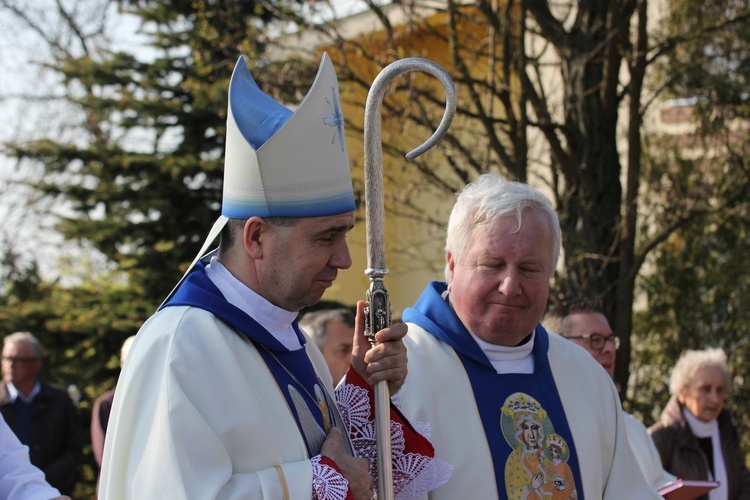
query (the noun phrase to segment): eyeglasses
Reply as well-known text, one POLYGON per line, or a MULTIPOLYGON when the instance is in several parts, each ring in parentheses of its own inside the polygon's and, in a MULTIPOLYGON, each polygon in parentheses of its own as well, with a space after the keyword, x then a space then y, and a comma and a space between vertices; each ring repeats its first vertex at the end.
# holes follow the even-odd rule
POLYGON ((8 363, 26 363, 35 361, 40 359, 42 358, 36 357, 10 357, 2 356, 2 361, 8 363))
POLYGON ((578 336, 570 336, 565 338, 572 339, 587 339, 592 350, 600 351, 604 348, 607 342, 612 342, 616 350, 618 350, 620 346, 620 338, 614 335, 610 335, 606 336, 598 333, 589 334, 578 336))

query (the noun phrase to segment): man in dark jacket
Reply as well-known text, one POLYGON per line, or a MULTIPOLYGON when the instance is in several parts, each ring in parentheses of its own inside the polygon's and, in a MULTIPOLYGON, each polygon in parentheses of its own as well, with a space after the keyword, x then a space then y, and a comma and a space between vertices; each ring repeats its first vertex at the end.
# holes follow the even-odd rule
POLYGON ((43 350, 39 341, 29 332, 18 332, 5 337, 2 355, 2 370, 4 383, 0 385, 0 412, 21 442, 29 447, 31 463, 43 471, 48 483, 66 495, 70 494, 77 477, 82 458, 82 437, 78 413, 67 392, 44 382, 39 377, 43 361, 43 350))

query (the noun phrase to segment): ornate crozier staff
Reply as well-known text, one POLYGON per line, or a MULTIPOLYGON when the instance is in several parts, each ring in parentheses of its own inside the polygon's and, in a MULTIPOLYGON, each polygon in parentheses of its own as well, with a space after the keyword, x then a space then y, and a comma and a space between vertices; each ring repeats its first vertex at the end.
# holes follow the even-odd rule
MULTIPOLYGON (((387 291, 383 284, 383 277, 389 272, 385 265, 384 212, 383 191, 381 128, 381 110, 386 87, 398 75, 411 71, 423 71, 436 77, 442 84, 446 93, 446 109, 440 124, 430 138, 417 148, 405 155, 408 160, 412 160, 432 148, 447 132, 456 110, 456 91, 452 79, 443 68, 431 61, 420 58, 406 58, 392 63, 382 70, 373 83, 366 102, 364 125, 364 155, 367 245, 367 268, 365 273, 370 279, 370 286, 367 295, 367 306, 365 310, 366 332, 371 343, 375 345, 374 333, 391 325, 391 309, 387 291)), ((390 422, 390 397, 387 382, 383 380, 375 386, 376 441, 378 460, 378 499, 391 500, 394 496, 391 457, 390 422)))

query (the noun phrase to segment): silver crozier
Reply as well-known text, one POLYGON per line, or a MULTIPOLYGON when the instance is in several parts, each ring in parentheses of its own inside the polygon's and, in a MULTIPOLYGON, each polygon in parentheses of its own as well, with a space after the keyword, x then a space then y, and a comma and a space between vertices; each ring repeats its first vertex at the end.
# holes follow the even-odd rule
MULTIPOLYGON (((385 252, 384 201, 382 167, 381 110, 386 87, 397 75, 412 71, 421 71, 431 74, 441 82, 446 92, 446 109, 440 124, 430 138, 417 148, 405 155, 408 160, 412 160, 432 148, 447 132, 456 110, 456 93, 454 84, 448 73, 437 64, 423 58, 406 58, 392 63, 383 69, 375 79, 367 97, 364 122, 364 155, 367 249, 367 267, 365 274, 370 278, 370 286, 367 295, 367 306, 365 310, 366 334, 371 344, 376 345, 374 334, 391 325, 391 311, 388 293, 383 284, 383 278, 389 272, 385 265, 385 252)), ((375 386, 375 414, 378 478, 378 500, 390 500, 394 499, 390 430, 390 397, 387 381, 381 381, 375 386)))

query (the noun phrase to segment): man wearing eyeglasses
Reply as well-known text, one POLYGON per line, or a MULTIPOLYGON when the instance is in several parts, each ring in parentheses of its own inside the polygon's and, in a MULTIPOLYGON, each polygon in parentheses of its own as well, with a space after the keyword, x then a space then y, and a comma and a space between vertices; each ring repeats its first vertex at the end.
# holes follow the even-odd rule
MULTIPOLYGON (((610 377, 614 378, 616 353, 620 345, 620 338, 615 335, 600 306, 594 302, 561 302, 554 306, 545 316, 543 323, 549 332, 555 332, 588 351, 604 369, 610 377)), ((647 481, 655 488, 676 478, 664 470, 657 450, 645 426, 637 419, 623 410, 629 443, 632 450, 647 481)))
POLYGON ((82 459, 82 440, 79 416, 67 392, 41 380, 40 375, 43 363, 43 348, 37 338, 28 332, 17 332, 5 337, 2 353, 2 370, 4 383, 0 385, 0 412, 11 429, 23 444, 29 447, 30 462, 43 471, 47 482, 66 496, 71 494, 82 459))
POLYGON ((614 379, 616 353, 620 345, 620 339, 613 332, 605 316, 594 302, 562 302, 553 307, 546 315, 543 323, 548 330, 559 334, 585 349, 594 357, 610 376, 614 379))

